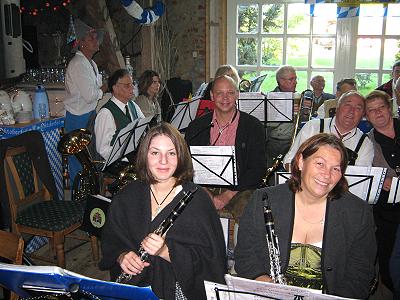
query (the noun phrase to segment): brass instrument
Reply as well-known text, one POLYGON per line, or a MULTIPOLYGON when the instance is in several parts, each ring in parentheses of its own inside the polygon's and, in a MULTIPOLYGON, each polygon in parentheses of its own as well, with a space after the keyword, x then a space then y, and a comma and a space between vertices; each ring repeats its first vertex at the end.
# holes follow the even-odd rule
POLYGON ((85 129, 78 129, 65 134, 58 143, 58 151, 64 155, 75 155, 75 156, 81 164, 83 168, 76 176, 73 183, 71 191, 72 191, 72 200, 79 200, 77 201, 85 200, 90 195, 100 193, 99 174, 94 165, 87 147, 91 140, 91 134, 89 130, 85 129))
POLYGON ((137 177, 134 165, 130 164, 129 164, 120 171, 115 181, 108 185, 108 191, 112 194, 114 194, 124 187, 125 185, 131 181, 133 181, 137 180, 137 177))
POLYGON ((269 179, 277 170, 279 168, 282 166, 282 162, 284 157, 282 154, 280 154, 275 158, 273 159, 273 163, 271 167, 268 168, 265 175, 262 180, 261 187, 265 187, 268 186, 268 181, 269 179))
POLYGON ((305 121, 309 121, 311 119, 312 115, 313 105, 314 105, 313 96, 314 95, 312 90, 306 89, 301 94, 299 105, 299 110, 296 115, 296 118, 294 124, 295 124, 292 137, 291 144, 292 146, 293 144, 296 136, 299 130, 300 123, 305 121), (304 105, 304 100, 306 99, 311 100, 311 107, 308 107, 304 105))
MULTIPOLYGON (((162 236, 166 234, 168 230, 172 227, 177 218, 179 217, 193 197, 193 194, 197 191, 197 186, 188 191, 182 190, 183 195, 182 197, 173 209, 169 214, 162 222, 153 233, 158 234, 156 235, 162 236)), ((140 246, 138 251, 138 255, 143 262, 149 262, 149 254, 140 246)), ((132 275, 122 272, 118 277, 116 281, 118 283, 124 283, 128 281, 132 278, 132 275)))
POLYGON ((274 221, 271 209, 268 202, 268 198, 266 192, 263 197, 264 211, 264 218, 266 229, 266 237, 268 248, 268 253, 270 261, 270 275, 273 282, 276 283, 285 285, 287 284, 286 279, 283 274, 281 269, 280 252, 278 238, 275 232, 274 225, 274 221))

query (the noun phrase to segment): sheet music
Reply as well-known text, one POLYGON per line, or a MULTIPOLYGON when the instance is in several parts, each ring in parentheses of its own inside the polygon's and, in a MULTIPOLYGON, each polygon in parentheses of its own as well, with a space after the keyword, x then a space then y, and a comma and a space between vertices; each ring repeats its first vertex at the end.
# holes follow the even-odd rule
POLYGON ((103 167, 103 171, 110 165, 114 162, 132 152, 135 151, 138 146, 140 138, 141 138, 148 125, 155 116, 150 116, 145 118, 137 119, 130 123, 125 127, 119 131, 117 138, 116 138, 111 152, 108 158, 106 163, 103 167), (131 139, 134 138, 134 140, 131 139))
POLYGON ((238 109, 251 115, 263 122, 265 121, 265 95, 259 92, 242 92, 244 93, 240 93, 238 101, 238 109))
POLYGON ((346 170, 345 175, 349 185, 349 191, 366 201, 370 204, 374 204, 378 201, 379 197, 383 184, 384 179, 386 174, 386 168, 375 167, 353 166, 348 166, 346 170))
POLYGON ((393 177, 392 179, 392 183, 388 199, 388 203, 399 203, 400 201, 400 181, 398 177, 393 177))
POLYGON ((211 282, 205 281, 206 294, 208 300, 230 300, 234 299, 247 300, 275 299, 290 300, 296 299, 309 300, 313 300, 348 299, 330 295, 322 294, 321 291, 286 285, 257 281, 233 276, 226 274, 225 279, 227 285, 223 285, 211 282))
POLYGON ((201 96, 197 96, 186 102, 181 102, 176 105, 176 108, 173 116, 170 123, 176 128, 179 130, 182 130, 188 127, 189 123, 195 119, 200 102, 201 96))
MULTIPOLYGON (((349 185, 349 191, 360 198, 366 201, 370 204, 374 204, 378 201, 387 169, 386 168, 374 167, 352 166, 348 166, 346 170, 345 175, 349 185)), ((290 178, 291 174, 288 172, 276 172, 276 183, 279 184, 286 182, 290 178)))
POLYGON ((267 95, 267 122, 293 122, 293 92, 269 92, 267 95))
POLYGON ((190 146, 194 171, 194 177, 193 179, 194 183, 204 185, 211 185, 224 186, 237 185, 235 150, 235 146, 190 146))

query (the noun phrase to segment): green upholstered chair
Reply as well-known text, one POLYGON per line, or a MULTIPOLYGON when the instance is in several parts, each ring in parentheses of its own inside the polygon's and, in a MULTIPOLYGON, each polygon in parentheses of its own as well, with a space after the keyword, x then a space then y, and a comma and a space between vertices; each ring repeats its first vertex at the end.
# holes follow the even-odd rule
MULTIPOLYGON (((5 160, 6 170, 6 182, 10 208, 11 213, 12 231, 18 234, 26 233, 31 235, 49 237, 51 249, 56 258, 56 262, 59 267, 65 268, 65 260, 64 243, 66 235, 83 240, 89 240, 88 235, 72 235, 70 234, 80 227, 82 223, 85 206, 85 202, 57 200, 52 200, 48 191, 45 186, 41 183, 34 166, 24 147, 17 147, 7 149, 5 160)), ((98 260, 98 249, 96 237, 90 237, 92 244, 93 259, 98 260)))

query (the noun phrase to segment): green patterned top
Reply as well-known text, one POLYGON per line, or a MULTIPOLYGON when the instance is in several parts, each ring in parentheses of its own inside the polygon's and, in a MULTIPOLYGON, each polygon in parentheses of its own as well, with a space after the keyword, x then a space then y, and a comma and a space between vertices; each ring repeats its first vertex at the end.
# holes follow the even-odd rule
POLYGON ((297 243, 292 243, 291 246, 290 257, 289 261, 288 268, 285 275, 289 285, 320 290, 324 289, 323 288, 323 283, 321 267, 321 255, 322 249, 314 245, 297 243))

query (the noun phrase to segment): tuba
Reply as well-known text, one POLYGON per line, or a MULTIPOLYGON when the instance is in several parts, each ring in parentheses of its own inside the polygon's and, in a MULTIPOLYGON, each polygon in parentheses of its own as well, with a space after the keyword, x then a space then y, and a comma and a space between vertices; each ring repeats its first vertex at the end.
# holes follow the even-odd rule
POLYGON ((90 143, 92 134, 89 130, 81 128, 83 129, 77 129, 66 134, 62 137, 58 144, 58 151, 62 154, 67 156, 74 155, 82 165, 82 170, 78 173, 74 179, 72 187, 72 200, 79 200, 77 201, 85 200, 90 195, 100 193, 99 174, 93 162, 87 147, 90 143))

